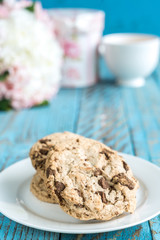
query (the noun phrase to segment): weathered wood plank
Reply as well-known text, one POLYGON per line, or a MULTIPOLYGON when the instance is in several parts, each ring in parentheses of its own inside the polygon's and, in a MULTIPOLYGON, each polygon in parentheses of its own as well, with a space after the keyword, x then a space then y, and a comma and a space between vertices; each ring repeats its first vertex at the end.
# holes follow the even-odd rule
POLYGON ((77 235, 73 234, 72 235, 66 234, 61 234, 61 240, 98 240, 96 239, 103 240, 105 239, 110 240, 125 239, 130 240, 128 239, 133 240, 152 240, 152 235, 151 237, 150 229, 148 225, 148 222, 144 222, 146 223, 134 227, 112 232, 105 233, 89 234, 81 234, 77 235))
MULTIPOLYGON (((141 116, 140 111, 137 107, 138 105, 135 93, 136 90, 132 89, 124 88, 121 93, 123 96, 123 102, 125 113, 124 113, 126 117, 128 123, 128 127, 133 150, 133 154, 134 154, 145 159, 148 159, 149 153, 147 142, 144 130, 143 131, 144 128, 141 116)), ((143 94, 143 90, 141 88, 140 92, 141 96, 143 94)))
MULTIPOLYGON (((145 130, 146 134, 148 147, 150 155, 150 161, 160 166, 160 104, 159 106, 160 100, 160 88, 157 88, 157 84, 152 78, 148 80, 147 84, 147 88, 145 92, 144 93, 144 97, 142 100, 142 102, 139 107, 142 109, 142 103, 143 105, 145 100, 147 102, 146 103, 143 116, 142 117, 144 127, 145 125, 145 130)), ((160 236, 160 215, 155 218, 150 220, 150 225, 153 237, 153 239, 158 240, 160 236)), ((139 100, 139 95, 138 98, 139 100)))
POLYGON ((94 88, 86 89, 83 94, 81 111, 80 112, 80 117, 78 122, 77 133, 89 137, 96 139, 105 143, 117 150, 123 150, 124 152, 131 153, 132 151, 132 147, 130 141, 130 137, 128 133, 128 128, 127 123, 125 117, 123 113, 123 107, 120 94, 119 88, 114 86, 110 85, 101 84, 94 88), (115 138, 117 141, 116 143, 115 138))
MULTIPOLYGON (((134 116, 136 111, 136 106, 134 101, 134 97, 135 89, 123 88, 119 88, 115 86, 107 85, 104 84, 84 90, 82 101, 80 114, 78 122, 77 131, 78 133, 101 141, 117 150, 132 154, 134 154, 136 148, 134 145, 134 137, 132 132, 138 121, 138 131, 142 127, 138 117, 134 116), (129 104, 125 104, 127 100, 129 104)), ((146 222, 138 226, 120 231, 116 231, 108 233, 88 235, 80 236, 80 239, 116 239, 114 240, 123 239, 152 239, 149 222, 146 222)), ((138 138, 139 143, 145 139, 142 133, 138 138)), ((62 234, 61 237, 63 240, 68 239, 68 235, 62 234)), ((71 239, 75 239, 79 236, 73 234, 71 239)), ((145 148, 148 146, 146 144, 145 148)))
MULTIPOLYGON (((0 167, 1 170, 10 165, 26 157, 28 157, 28 153, 31 146, 35 141, 44 136, 53 132, 62 131, 74 131, 74 130, 79 112, 79 108, 81 96, 81 90, 62 89, 57 96, 52 102, 50 106, 38 108, 34 108, 29 110, 25 110, 18 112, 13 111, 6 113, 0 113, 0 123, 2 123, 0 126, 0 150, 1 154, 0 167)), ((9 240, 12 239, 16 240, 23 239, 39 239, 37 240, 46 239, 59 239, 60 234, 56 233, 49 233, 30 228, 14 222, 5 217, 1 213, 1 223, 0 240, 3 239, 9 240)))
POLYGON ((5 115, 8 120, 7 122, 8 128, 6 125, 2 131, 1 129, 0 140, 1 144, 0 145, 1 156, 0 169, 3 169, 8 166, 14 162, 18 161, 23 158, 28 156, 29 149, 33 143, 43 136, 59 131, 74 131, 75 125, 76 120, 77 122, 77 116, 80 103, 78 99, 81 98, 81 90, 62 89, 59 93, 57 97, 53 100, 51 105, 47 107, 35 108, 28 110, 24 110, 20 112, 14 113, 6 113, 6 115, 3 114, 3 122, 5 122, 5 115), (14 114, 14 119, 12 115, 12 114, 14 114))
MULTIPOLYGON (((146 86, 142 89, 119 88, 115 86, 102 84, 97 86, 82 90, 63 89, 53 101, 51 106, 38 109, 27 110, 16 113, 12 111, 6 114, 0 113, 0 143, 1 158, 0 165, 1 169, 27 156, 30 146, 39 138, 52 132, 68 130, 69 131, 74 131, 87 137, 91 137, 99 140, 119 151, 138 155, 144 158, 158 163, 159 159, 159 151, 160 143, 158 138, 160 131, 159 127, 160 119, 159 110, 160 94, 155 85, 152 81, 148 81, 146 86)), ((153 239, 158 240, 160 235, 159 230, 160 221, 159 216, 152 220, 135 227, 119 231, 99 234, 75 235, 61 234, 61 239, 152 239, 150 227, 153 235, 153 239)), ((59 239, 60 235, 32 229, 13 222, 7 218, 0 214, 0 239, 29 239, 59 239)))
POLYGON ((150 221, 150 225, 152 233, 153 239, 154 240, 159 240, 160 238, 160 215, 156 217, 151 220, 150 221))
POLYGON ((0 239, 4 239, 5 240, 7 237, 9 229, 11 224, 11 220, 5 217, 3 217, 3 221, 1 227, 0 235, 0 239))
MULTIPOLYGON (((129 99, 127 90, 123 91, 124 97, 124 102, 126 110, 126 114, 129 120, 134 149, 135 149, 134 153, 139 156, 151 161, 160 166, 160 113, 160 109, 159 105, 160 99, 160 89, 158 89, 156 83, 151 77, 147 82, 145 87, 142 89, 137 89, 132 93, 133 97, 129 99)), ((153 239, 158 240, 160 235, 159 236, 160 222, 160 218, 159 216, 149 221, 151 230, 152 231, 153 239)))

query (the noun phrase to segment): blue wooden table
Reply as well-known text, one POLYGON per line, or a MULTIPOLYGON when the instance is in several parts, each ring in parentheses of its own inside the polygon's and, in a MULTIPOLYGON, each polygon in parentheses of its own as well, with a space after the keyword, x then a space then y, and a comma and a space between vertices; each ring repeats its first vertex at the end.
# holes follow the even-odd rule
MULTIPOLYGON (((0 112, 0 169, 2 170, 12 164, 28 156, 29 149, 35 141, 44 136, 57 131, 70 131, 92 138, 99 140, 119 151, 139 156, 160 166, 160 73, 157 71, 153 76, 148 79, 146 84, 143 88, 135 89, 120 87, 111 84, 101 83, 93 87, 82 89, 61 89, 57 96, 49 106, 20 111, 0 112)), ((27 227, 10 220, 1 214, 0 217, 0 240, 9 240, 32 239, 36 240, 67 239, 105 239, 109 240, 132 239, 148 240, 152 239, 156 240, 160 240, 160 215, 151 220, 137 226, 123 230, 113 232, 97 234, 78 235, 55 233, 41 231, 27 227)))

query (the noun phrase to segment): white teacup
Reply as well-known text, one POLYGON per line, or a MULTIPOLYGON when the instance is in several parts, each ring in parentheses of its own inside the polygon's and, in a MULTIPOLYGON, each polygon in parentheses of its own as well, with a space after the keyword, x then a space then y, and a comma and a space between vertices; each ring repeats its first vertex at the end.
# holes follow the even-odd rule
POLYGON ((103 37, 99 47, 99 51, 104 57, 106 61, 108 67, 117 79, 117 84, 123 85, 137 87, 143 86, 145 82, 145 77, 151 74, 155 68, 158 62, 159 58, 159 47, 160 43, 158 37, 153 35, 139 34, 133 34, 123 33, 121 34, 110 34, 103 37))

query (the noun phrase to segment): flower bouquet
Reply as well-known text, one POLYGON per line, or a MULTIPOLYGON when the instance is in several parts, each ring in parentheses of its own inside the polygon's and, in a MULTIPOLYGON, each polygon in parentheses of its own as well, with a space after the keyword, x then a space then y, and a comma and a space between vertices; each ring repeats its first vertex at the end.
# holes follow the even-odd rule
POLYGON ((11 108, 18 109, 27 108, 45 104, 55 95, 58 90, 61 73, 62 51, 53 33, 53 26, 44 10, 42 10, 40 3, 34 3, 30 1, 21 1, 17 2, 11 1, 4 1, 0 0, 0 110, 7 110, 11 108))

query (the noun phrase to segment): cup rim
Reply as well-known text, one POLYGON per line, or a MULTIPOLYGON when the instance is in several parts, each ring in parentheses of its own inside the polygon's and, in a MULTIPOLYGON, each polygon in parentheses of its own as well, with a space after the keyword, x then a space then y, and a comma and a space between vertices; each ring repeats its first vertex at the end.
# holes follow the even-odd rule
POLYGON ((138 33, 114 33, 112 34, 104 35, 101 42, 106 45, 123 46, 133 46, 146 43, 152 42, 156 40, 156 41, 158 40, 159 42, 159 37, 155 35, 150 34, 138 33))

